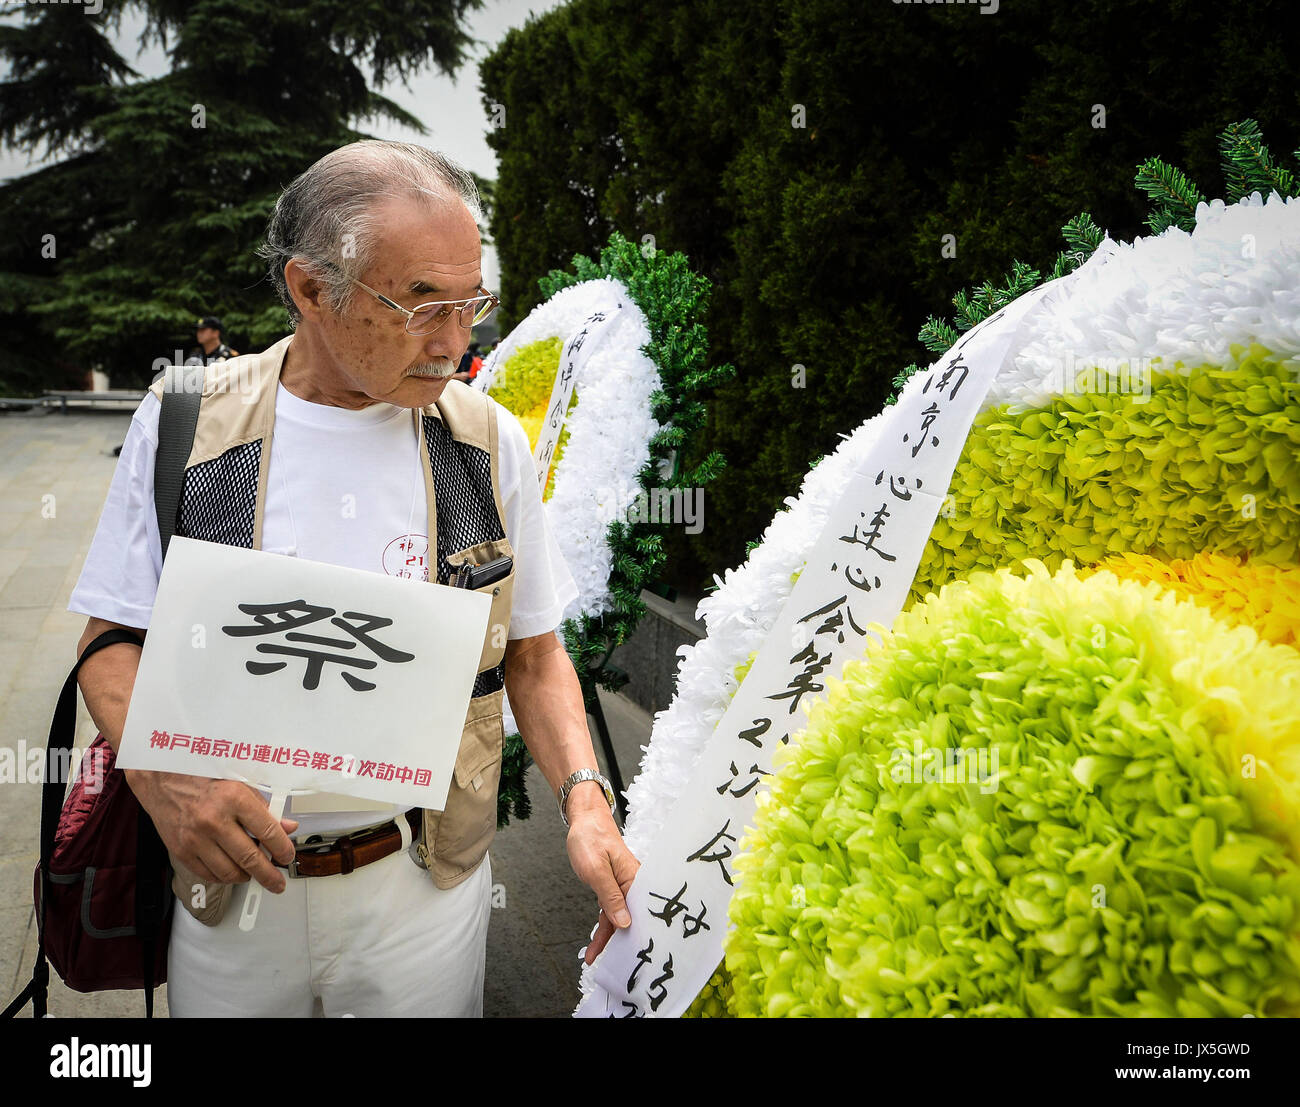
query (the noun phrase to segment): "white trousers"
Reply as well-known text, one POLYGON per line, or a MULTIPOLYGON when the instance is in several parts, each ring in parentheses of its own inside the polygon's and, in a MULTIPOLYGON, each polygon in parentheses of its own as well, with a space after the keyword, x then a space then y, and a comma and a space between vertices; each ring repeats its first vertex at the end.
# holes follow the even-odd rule
POLYGON ((440 890, 404 849, 345 875, 290 879, 283 894, 264 892, 256 924, 250 933, 237 927, 247 884, 236 889, 222 921, 213 928, 197 922, 180 903, 175 904, 168 958, 167 998, 171 1017, 481 1017, 487 932, 490 914, 491 870, 487 857, 468 879, 452 889, 440 890))

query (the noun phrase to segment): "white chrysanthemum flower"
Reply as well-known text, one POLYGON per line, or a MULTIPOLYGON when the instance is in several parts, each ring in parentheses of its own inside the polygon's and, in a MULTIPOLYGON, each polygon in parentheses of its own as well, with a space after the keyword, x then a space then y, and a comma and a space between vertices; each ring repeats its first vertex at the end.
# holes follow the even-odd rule
POLYGON ((1045 305, 1028 320, 1013 364, 1006 366, 988 393, 987 405, 1014 404, 1040 406, 1064 391, 1064 366, 1108 365, 1138 359, 1143 371, 1158 359, 1161 371, 1171 371, 1179 361, 1188 368, 1203 364, 1233 366, 1237 352, 1254 342, 1267 348, 1279 362, 1300 372, 1300 199, 1262 198, 1256 194, 1228 207, 1220 200, 1197 206, 1195 229, 1190 234, 1177 228, 1124 245, 1107 239, 1077 273, 1069 296, 1045 305))

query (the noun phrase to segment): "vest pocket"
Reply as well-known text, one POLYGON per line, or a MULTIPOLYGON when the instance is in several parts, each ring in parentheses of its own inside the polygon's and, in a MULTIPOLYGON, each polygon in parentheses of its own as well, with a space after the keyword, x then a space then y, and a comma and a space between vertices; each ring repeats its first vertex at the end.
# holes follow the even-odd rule
POLYGON ((199 922, 208 926, 217 926, 225 915, 235 885, 229 884, 204 882, 188 869, 181 865, 169 854, 174 872, 171 887, 181 906, 199 922), (195 899, 202 905, 196 907, 195 899))
POLYGON ((496 831, 497 788, 500 776, 504 733, 501 709, 501 695, 498 691, 471 701, 445 808, 442 812, 425 811, 425 842, 430 843, 429 866, 437 885, 445 888, 455 884, 477 866, 486 852, 496 831))
MULTIPOLYGON (((517 567, 512 565, 510 573, 500 580, 476 590, 490 596, 492 605, 482 651, 476 671, 480 673, 498 666, 504 657, 509 628, 513 589, 517 567)), ((509 541, 503 538, 482 543, 447 556, 447 563, 455 570, 467 564, 483 565, 501 556, 515 557, 509 541)))

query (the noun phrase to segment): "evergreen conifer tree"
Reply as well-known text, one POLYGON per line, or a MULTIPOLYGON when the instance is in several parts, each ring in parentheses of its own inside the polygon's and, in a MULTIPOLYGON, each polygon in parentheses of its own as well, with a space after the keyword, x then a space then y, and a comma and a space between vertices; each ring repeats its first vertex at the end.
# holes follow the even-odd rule
POLYGON ((21 5, 22 24, 0 28, 0 56, 9 62, 8 78, 0 87, 0 138, 31 153, 60 155, 62 160, 0 186, 0 389, 32 391, 58 383, 60 365, 82 370, 98 364, 124 385, 148 382, 154 362, 192 344, 194 319, 203 313, 219 314, 236 349, 256 349, 285 333, 286 319, 253 252, 279 189, 326 151, 364 136, 357 125, 382 116, 423 132, 422 123, 374 89, 393 78, 407 79, 430 63, 451 74, 461 65, 472 42, 464 20, 483 0, 103 0, 102 13, 90 14, 84 5, 21 5), (164 46, 172 68, 159 78, 138 79, 110 37, 129 7, 144 15, 146 40, 164 46))

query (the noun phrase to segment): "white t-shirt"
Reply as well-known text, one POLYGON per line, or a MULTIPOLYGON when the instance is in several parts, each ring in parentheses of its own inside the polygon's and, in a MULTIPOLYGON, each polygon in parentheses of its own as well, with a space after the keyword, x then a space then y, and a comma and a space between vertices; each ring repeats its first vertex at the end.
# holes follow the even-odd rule
MULTIPOLYGON (((417 433, 414 411, 381 402, 358 411, 308 402, 278 385, 263 521, 262 549, 365 570, 428 579, 429 563, 423 469, 428 463, 417 433)), ((71 611, 141 629, 148 628, 162 563, 153 492, 160 401, 150 391, 134 415, 84 567, 67 607, 71 611)), ((515 579, 508 638, 517 639, 553 631, 578 591, 546 522, 527 435, 514 415, 492 400, 497 418, 504 529, 514 552, 515 579)), ((300 822, 295 838, 328 831, 335 833, 384 821, 404 808, 355 802, 365 810, 294 814, 292 797, 288 812, 300 822)))

